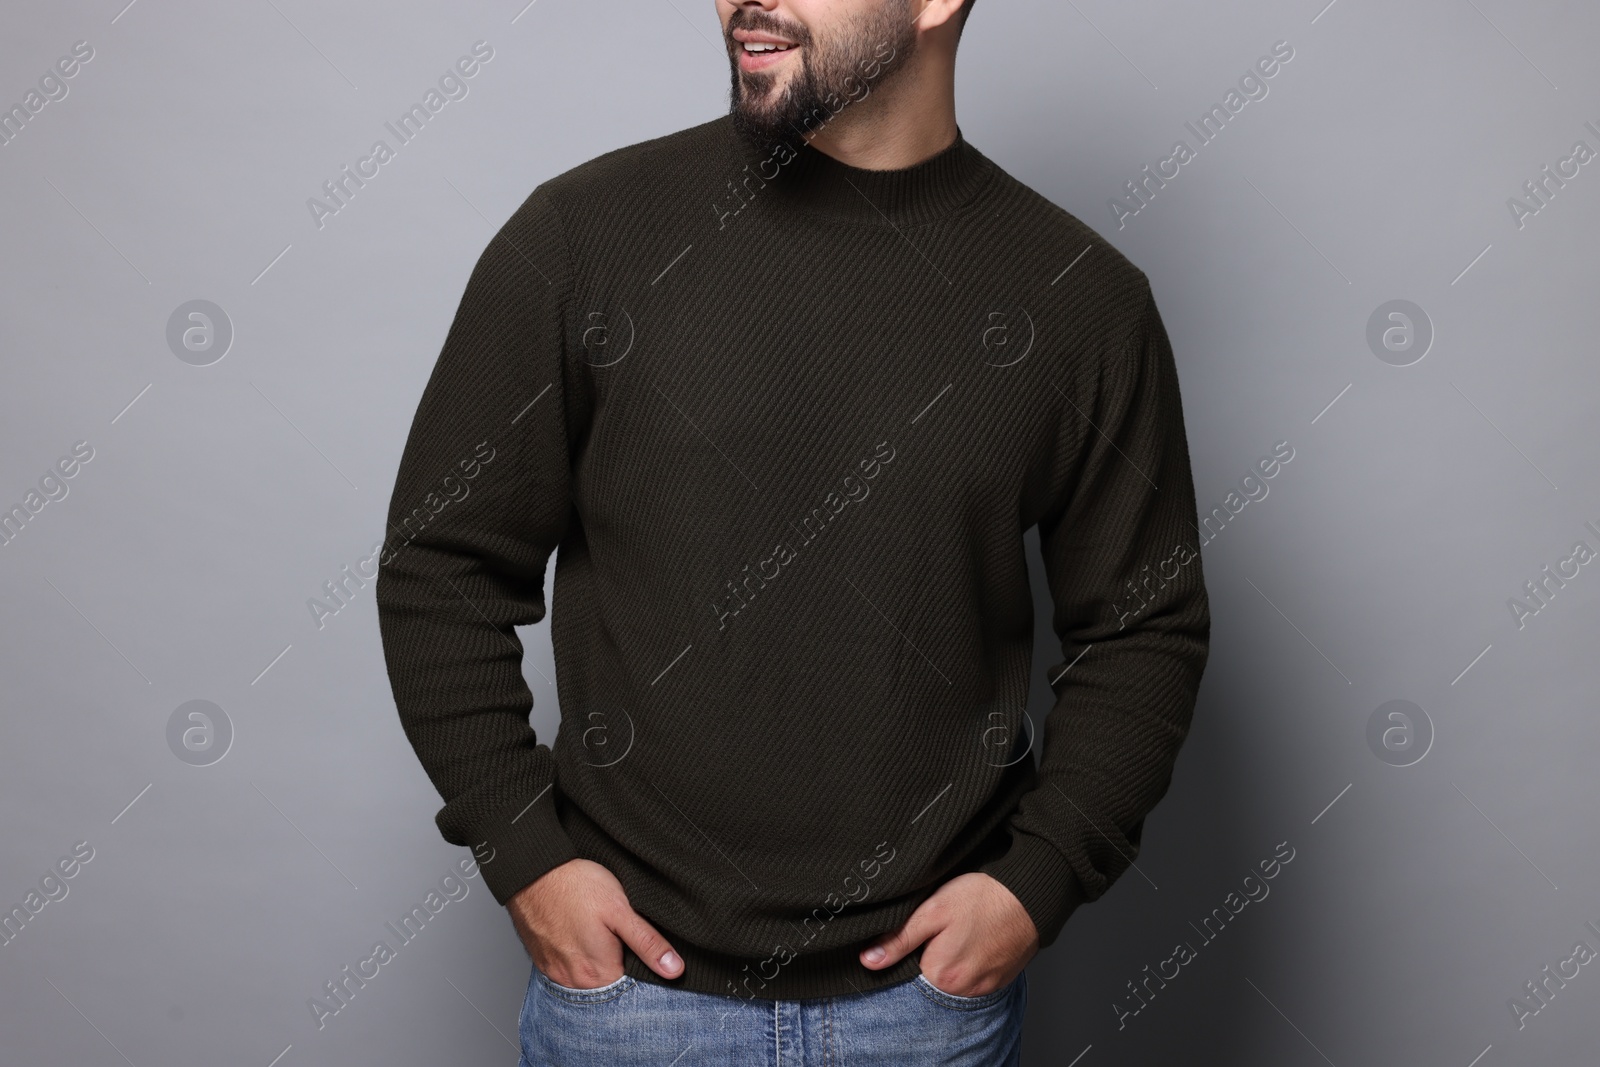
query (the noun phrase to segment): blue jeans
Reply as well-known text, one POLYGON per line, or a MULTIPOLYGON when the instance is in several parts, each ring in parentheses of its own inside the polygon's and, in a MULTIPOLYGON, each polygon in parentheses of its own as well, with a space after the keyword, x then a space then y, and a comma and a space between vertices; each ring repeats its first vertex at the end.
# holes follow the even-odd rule
POLYGON ((860 994, 786 1001, 753 1000, 667 987, 624 976, 600 989, 580 990, 558 985, 533 967, 519 1022, 522 1067, 934 1067, 1015 1067, 1020 1063, 1021 1031, 1026 1001, 1026 971, 1004 988, 978 997, 960 997, 939 990, 920 975, 906 982, 860 994))

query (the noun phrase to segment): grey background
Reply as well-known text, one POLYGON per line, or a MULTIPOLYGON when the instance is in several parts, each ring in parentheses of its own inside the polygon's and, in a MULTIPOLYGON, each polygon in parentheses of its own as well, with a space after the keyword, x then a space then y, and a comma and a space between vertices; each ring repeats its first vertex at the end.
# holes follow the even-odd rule
MULTIPOLYGON (((1505 202, 1600 122, 1600 14, 1590 3, 1495 0, 1148 3, 983 1, 961 47, 958 114, 967 137, 1012 173, 1101 231, 1149 274, 1179 362, 1198 499, 1207 511, 1280 439, 1296 456, 1204 551, 1214 613, 1213 654, 1171 793, 1150 819, 1139 863, 1030 967, 1029 1062, 1058 1064, 1559 1064, 1593 1060, 1600 979, 1587 966, 1519 1031, 1507 1002, 1600 922, 1600 861, 1592 844, 1600 567, 1586 567, 1519 631, 1506 601, 1597 524, 1595 239, 1600 218, 1600 162, 1590 164, 1519 230, 1505 202), (1122 230, 1106 204, 1281 39, 1296 53, 1255 100, 1122 230), (1367 318, 1393 298, 1420 304, 1437 333, 1425 359, 1396 368, 1367 348, 1367 318), (1368 717, 1396 698, 1420 705, 1436 733, 1425 759, 1396 768, 1367 746, 1368 717), (1191 929, 1285 840, 1296 857, 1211 945, 1191 929), (1182 939, 1199 956, 1120 1030, 1115 1003, 1182 939)), ((406 429, 473 260, 535 184, 604 151, 703 121, 726 110, 728 68, 706 0, 371 3, 114 1, 13 5, 0 35, 0 101, 10 107, 79 39, 96 54, 0 154, 3 221, 0 503, 10 507, 79 439, 95 456, 0 554, 5 717, 0 722, 0 901, 10 908, 79 840, 95 855, 0 955, 0 1039, 6 1064, 511 1063, 528 959, 479 878, 320 1032, 306 1002, 467 854, 436 836, 437 798, 400 731, 387 687, 369 584, 319 631, 305 602, 383 536, 383 512, 406 429), (456 100, 319 231, 304 204, 480 38, 496 53, 456 100), (193 298, 223 307, 236 333, 225 358, 197 368, 167 348, 168 315, 193 298), (235 735, 222 761, 193 767, 168 748, 173 710, 197 698, 222 707, 235 735)), ((558 718, 546 626, 527 633, 540 734, 558 718)), ((1049 604, 1032 545, 1040 639, 1032 710, 1048 709, 1049 604)))

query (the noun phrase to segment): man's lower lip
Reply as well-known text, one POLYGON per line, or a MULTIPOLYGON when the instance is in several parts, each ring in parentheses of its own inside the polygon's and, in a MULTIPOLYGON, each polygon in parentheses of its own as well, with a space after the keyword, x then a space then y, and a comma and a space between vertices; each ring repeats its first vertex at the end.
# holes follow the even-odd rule
POLYGON ((759 53, 752 53, 741 49, 739 62, 741 69, 752 71, 761 70, 780 62, 788 55, 799 50, 799 45, 782 51, 774 51, 759 53))

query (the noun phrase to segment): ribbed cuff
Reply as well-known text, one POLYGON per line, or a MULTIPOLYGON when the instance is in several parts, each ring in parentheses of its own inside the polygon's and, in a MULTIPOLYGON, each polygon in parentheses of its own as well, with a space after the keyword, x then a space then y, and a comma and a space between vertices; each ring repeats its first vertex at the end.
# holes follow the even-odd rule
POLYGON ((1038 931, 1041 949, 1053 944, 1073 911, 1087 899, 1084 888, 1064 856, 1050 843, 1038 837, 1013 831, 1011 848, 1005 855, 978 868, 1005 885, 1024 906, 1038 931))
POLYGON ((505 905, 511 897, 551 869, 577 857, 575 847, 558 820, 551 792, 547 792, 530 805, 525 801, 504 808, 491 819, 477 828, 470 843, 476 853, 483 853, 480 843, 486 843, 490 851, 487 857, 478 859, 485 884, 499 904, 505 905))

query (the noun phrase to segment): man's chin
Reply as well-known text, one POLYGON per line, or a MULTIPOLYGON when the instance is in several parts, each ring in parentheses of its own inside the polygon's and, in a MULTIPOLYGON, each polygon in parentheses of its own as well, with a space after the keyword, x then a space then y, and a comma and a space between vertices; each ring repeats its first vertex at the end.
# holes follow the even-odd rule
POLYGON ((782 142, 792 142, 797 134, 785 120, 779 115, 768 113, 753 113, 743 107, 736 107, 730 112, 735 129, 758 145, 770 145, 782 142))

